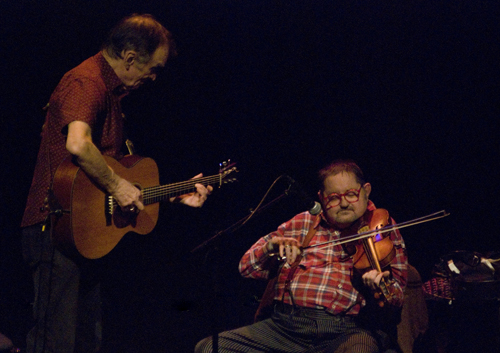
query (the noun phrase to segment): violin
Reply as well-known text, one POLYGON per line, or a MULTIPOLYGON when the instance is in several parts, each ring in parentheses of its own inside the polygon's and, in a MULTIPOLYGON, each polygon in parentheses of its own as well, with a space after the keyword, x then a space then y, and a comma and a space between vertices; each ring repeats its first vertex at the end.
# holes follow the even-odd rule
MULTIPOLYGON (((380 272, 389 265, 395 255, 394 245, 389 237, 384 237, 383 234, 399 229, 427 222, 445 217, 450 214, 444 210, 408 221, 397 224, 392 224, 387 210, 383 209, 376 209, 372 211, 366 212, 356 224, 356 227, 350 227, 349 230, 340 233, 340 239, 336 239, 303 247, 303 254, 307 253, 310 248, 323 247, 342 245, 348 254, 353 257, 354 263, 354 267, 359 270, 368 270, 375 269, 380 272)), ((378 305, 383 306, 393 298, 395 293, 391 291, 394 287, 394 280, 387 280, 382 278, 379 292, 374 293, 374 297, 379 300, 378 305)))
MULTIPOLYGON (((358 233, 372 232, 371 236, 367 237, 343 244, 344 249, 353 259, 353 265, 359 272, 363 273, 373 269, 377 270, 380 274, 389 265, 395 256, 395 250, 394 245, 389 236, 384 236, 385 234, 376 232, 390 225, 391 221, 388 211, 384 209, 374 209, 376 210, 366 212, 358 224, 358 233)), ((395 279, 388 279, 383 276, 379 284, 379 288, 374 294, 374 298, 378 301, 378 305, 382 307, 393 299, 396 295, 393 284, 395 283, 395 279)), ((347 235, 341 233, 341 237, 347 235)))

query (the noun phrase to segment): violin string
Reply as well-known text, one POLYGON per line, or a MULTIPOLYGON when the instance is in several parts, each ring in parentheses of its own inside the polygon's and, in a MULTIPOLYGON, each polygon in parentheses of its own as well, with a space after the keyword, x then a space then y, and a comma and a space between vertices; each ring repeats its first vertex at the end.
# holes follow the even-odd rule
POLYGON ((363 248, 365 252, 367 258, 370 264, 371 268, 375 268, 379 267, 377 265, 378 262, 376 256, 373 256, 373 254, 368 243, 366 242, 363 243, 363 248))

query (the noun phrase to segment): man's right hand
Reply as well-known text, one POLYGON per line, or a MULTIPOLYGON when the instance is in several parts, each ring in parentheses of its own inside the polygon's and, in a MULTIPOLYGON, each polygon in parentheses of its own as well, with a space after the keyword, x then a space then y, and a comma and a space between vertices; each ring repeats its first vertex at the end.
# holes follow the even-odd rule
POLYGON ((287 263, 291 264, 296 261, 297 256, 301 254, 301 248, 300 250, 301 245, 296 239, 288 237, 274 237, 268 242, 267 246, 269 251, 274 252, 279 251, 279 256, 286 259, 287 263))
POLYGON ((135 186, 125 179, 120 177, 115 174, 116 179, 116 186, 110 192, 117 202, 120 207, 125 211, 134 211, 138 210, 140 211, 144 209, 144 206, 142 200, 142 195, 141 191, 135 186))

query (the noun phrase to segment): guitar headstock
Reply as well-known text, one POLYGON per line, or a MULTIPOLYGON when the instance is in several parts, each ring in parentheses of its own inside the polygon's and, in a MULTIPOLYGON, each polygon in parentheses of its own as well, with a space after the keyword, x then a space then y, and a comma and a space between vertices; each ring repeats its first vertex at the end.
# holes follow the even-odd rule
POLYGON ((233 173, 237 173, 238 171, 236 167, 236 163, 231 161, 229 158, 228 160, 223 162, 219 163, 219 178, 220 176, 219 188, 222 184, 231 183, 237 181, 237 180, 233 173))

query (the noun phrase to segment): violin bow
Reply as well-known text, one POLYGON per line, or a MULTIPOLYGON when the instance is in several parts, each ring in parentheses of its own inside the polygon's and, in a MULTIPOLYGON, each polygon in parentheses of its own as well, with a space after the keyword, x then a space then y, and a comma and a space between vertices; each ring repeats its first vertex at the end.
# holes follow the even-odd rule
POLYGON ((348 236, 340 240, 332 240, 325 242, 320 243, 307 246, 302 248, 302 250, 306 250, 312 248, 330 245, 330 246, 339 245, 357 240, 364 239, 372 236, 375 234, 380 234, 389 232, 396 229, 400 229, 411 226, 427 222, 438 219, 443 218, 449 215, 444 209, 440 211, 418 218, 408 221, 397 224, 391 225, 378 229, 368 231, 348 236))

